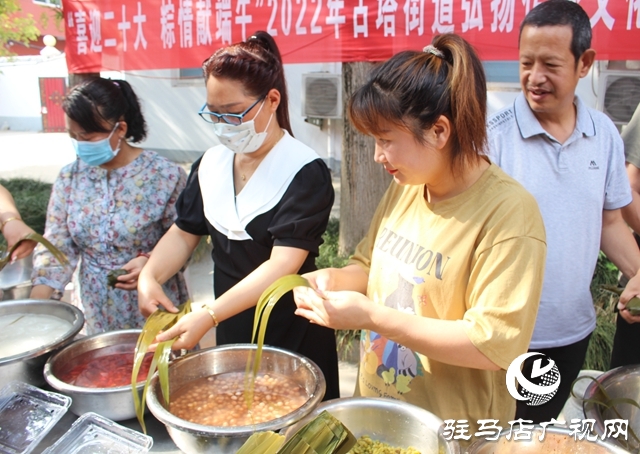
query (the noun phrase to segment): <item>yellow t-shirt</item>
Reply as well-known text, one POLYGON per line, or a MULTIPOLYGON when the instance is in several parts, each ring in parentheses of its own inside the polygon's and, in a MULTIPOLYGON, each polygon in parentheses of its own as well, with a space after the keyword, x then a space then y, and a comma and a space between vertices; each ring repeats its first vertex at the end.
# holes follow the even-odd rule
POLYGON ((472 343, 503 370, 491 371, 454 366, 435 361, 370 331, 363 331, 361 342, 361 359, 357 392, 365 396, 389 397, 409 402, 422 407, 443 419, 468 420, 470 435, 474 434, 480 419, 499 419, 504 429, 515 416, 515 402, 506 389, 506 370, 513 359, 527 351, 535 323, 542 285, 546 250, 544 225, 535 199, 518 183, 492 164, 470 188, 454 197, 432 205, 425 200, 425 186, 402 186, 392 183, 378 207, 367 236, 362 240, 350 262, 362 266, 369 274, 367 296, 375 303, 420 316, 455 321, 462 324, 472 343))

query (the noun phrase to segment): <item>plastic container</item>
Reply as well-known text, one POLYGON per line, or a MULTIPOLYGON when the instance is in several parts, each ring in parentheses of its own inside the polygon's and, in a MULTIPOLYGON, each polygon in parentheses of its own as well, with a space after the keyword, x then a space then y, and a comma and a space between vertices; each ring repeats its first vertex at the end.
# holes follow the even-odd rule
POLYGON ((0 392, 0 451, 4 454, 26 454, 30 453, 62 417, 71 404, 71 398, 57 393, 45 391, 23 382, 11 382, 2 388, 0 392))
POLYGON ((54 444, 45 450, 42 454, 117 454, 148 453, 153 444, 153 438, 120 425, 91 411, 84 414, 74 422, 70 429, 54 444))

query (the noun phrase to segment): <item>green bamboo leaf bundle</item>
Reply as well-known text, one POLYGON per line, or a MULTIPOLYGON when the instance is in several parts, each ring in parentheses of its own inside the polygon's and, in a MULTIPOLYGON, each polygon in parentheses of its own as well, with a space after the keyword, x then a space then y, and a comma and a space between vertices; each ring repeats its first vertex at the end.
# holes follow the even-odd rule
POLYGON ((246 405, 250 410, 253 400, 255 381, 260 367, 266 329, 272 309, 282 296, 296 287, 302 286, 309 287, 308 281, 300 275, 287 275, 278 279, 265 290, 260 297, 256 306, 252 334, 252 341, 257 344, 255 355, 249 355, 245 372, 245 393, 244 393, 246 405))
POLYGON ((277 434, 274 432, 259 432, 251 435, 247 441, 243 444, 236 454, 277 454, 278 450, 284 442, 284 435, 277 434))
POLYGON ((338 454, 346 453, 356 444, 357 440, 349 430, 338 420, 325 410, 323 412, 296 432, 282 447, 276 454, 338 454))
MULTIPOLYGON (((634 297, 626 303, 626 307, 629 311, 631 315, 635 316, 640 315, 640 298, 634 297)), ((621 288, 609 285, 603 285, 602 288, 611 292, 616 293, 619 297, 622 293, 625 288, 621 288)))
POLYGON ((15 243, 6 254, 0 260, 0 272, 11 260, 12 255, 22 242, 27 241, 34 241, 44 245, 51 253, 61 265, 70 265, 66 255, 40 234, 33 232, 35 233, 30 233, 15 243))
POLYGON ((143 360, 152 342, 159 333, 170 328, 183 316, 191 311, 191 304, 190 300, 178 307, 179 313, 173 313, 160 309, 151 314, 146 321, 141 333, 138 338, 134 354, 134 362, 131 381, 135 411, 139 422, 146 435, 146 426, 144 422, 144 413, 146 401, 146 393, 152 377, 157 368, 162 393, 165 404, 169 406, 169 390, 168 367, 172 345, 176 338, 158 344, 155 351, 143 390, 142 396, 139 396, 137 389, 138 377, 143 360))

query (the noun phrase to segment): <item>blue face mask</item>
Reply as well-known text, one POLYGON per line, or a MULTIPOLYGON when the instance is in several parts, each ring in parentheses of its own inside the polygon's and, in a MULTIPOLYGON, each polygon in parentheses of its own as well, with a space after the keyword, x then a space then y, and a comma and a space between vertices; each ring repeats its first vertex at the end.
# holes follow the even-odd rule
POLYGON ((74 148, 78 157, 91 166, 99 166, 112 160, 116 156, 120 149, 120 146, 115 150, 112 149, 110 143, 110 139, 120 123, 116 123, 113 129, 107 138, 96 141, 79 141, 75 139, 71 139, 74 148))

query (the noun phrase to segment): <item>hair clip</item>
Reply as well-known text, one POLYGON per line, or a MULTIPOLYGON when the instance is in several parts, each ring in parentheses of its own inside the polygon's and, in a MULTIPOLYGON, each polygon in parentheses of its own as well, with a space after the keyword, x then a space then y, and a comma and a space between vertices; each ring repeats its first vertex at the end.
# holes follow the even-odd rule
POLYGON ((430 53, 442 59, 444 59, 444 53, 431 44, 429 44, 423 48, 423 52, 428 53, 430 53))

